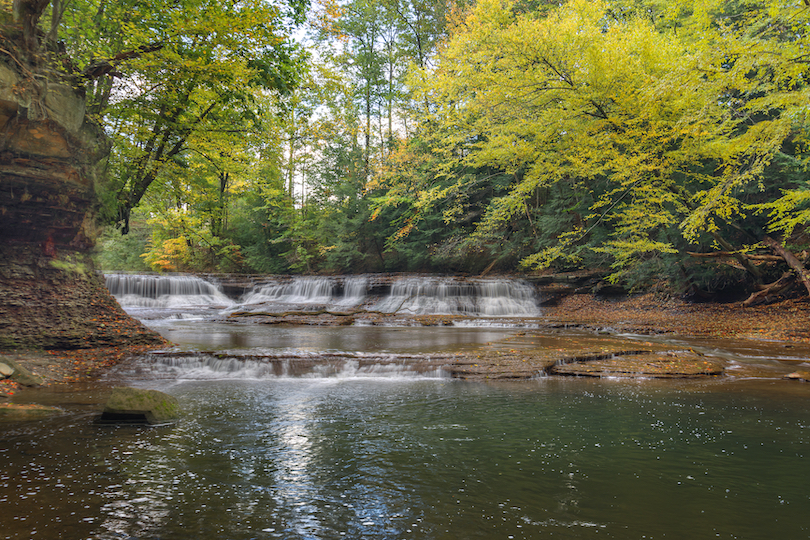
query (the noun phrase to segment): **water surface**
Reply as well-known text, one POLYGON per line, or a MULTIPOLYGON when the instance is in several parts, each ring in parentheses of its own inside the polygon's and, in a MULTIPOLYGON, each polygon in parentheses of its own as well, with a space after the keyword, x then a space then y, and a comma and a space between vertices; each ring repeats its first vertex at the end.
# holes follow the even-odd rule
POLYGON ((276 538, 299 539, 376 538, 386 539, 527 538, 808 538, 810 503, 806 395, 774 395, 702 384, 549 379, 510 385, 478 385, 437 378, 388 377, 274 378, 265 380, 161 382, 159 388, 178 397, 183 406, 183 420, 172 428, 97 428, 79 403, 66 417, 8 429, 2 435, 4 466, 0 483, 4 538, 276 538))
MULTIPOLYGON (((184 279, 132 281, 118 280, 145 321, 185 351, 232 350, 243 358, 200 364, 199 358, 217 359, 229 353, 135 359, 118 367, 108 382, 86 387, 53 387, 21 393, 17 399, 62 405, 65 414, 38 422, 0 424, 0 539, 151 539, 226 538, 433 540, 468 539, 701 539, 706 538, 791 539, 810 538, 810 479, 809 385, 778 380, 786 365, 806 367, 810 351, 777 343, 668 340, 732 362, 728 377, 708 381, 600 380, 549 377, 518 383, 483 384, 454 381, 435 372, 418 373, 396 363, 358 370, 359 360, 491 348, 556 348, 577 340, 592 342, 599 336, 562 330, 537 335, 475 316, 459 327, 305 327, 229 324, 210 319, 227 309, 217 291, 184 279), (113 383, 165 390, 179 399, 183 416, 177 425, 157 428, 97 426, 93 421, 113 383), (296 372, 261 369, 262 354, 297 354, 301 358, 325 357, 337 351, 334 369, 296 372), (162 292, 167 286, 170 293, 146 298, 140 288, 162 292), (747 380, 738 374, 757 372, 772 378, 747 380)), ((311 280, 256 291, 276 300, 281 294, 307 304, 332 282, 311 280)), ((332 302, 362 298, 364 289, 353 282, 328 290, 332 302)), ((446 289, 431 286, 426 303, 446 297, 446 289)))

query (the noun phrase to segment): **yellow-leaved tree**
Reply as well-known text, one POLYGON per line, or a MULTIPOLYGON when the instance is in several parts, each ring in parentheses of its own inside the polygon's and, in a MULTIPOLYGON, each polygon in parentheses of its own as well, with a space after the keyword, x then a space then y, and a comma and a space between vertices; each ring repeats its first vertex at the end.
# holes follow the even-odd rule
MULTIPOLYGON (((589 213, 523 262, 526 267, 540 268, 582 256, 582 248, 607 256, 613 268, 611 280, 618 281, 639 264, 666 255, 688 258, 687 251, 719 250, 761 282, 763 271, 746 255, 760 242, 784 253, 781 244, 768 237, 762 221, 747 219, 764 210, 771 212, 773 230, 792 233, 808 221, 806 186, 784 179, 784 163, 803 169, 808 95, 805 83, 810 9, 802 3, 764 2, 742 5, 712 0, 675 2, 661 9, 651 4, 634 12, 604 1, 572 0, 548 12, 525 11, 512 0, 483 0, 458 16, 434 69, 413 77, 432 111, 422 122, 433 127, 433 144, 446 163, 495 167, 515 176, 507 195, 493 198, 475 234, 482 238, 494 233, 517 214, 528 213, 527 205, 539 191, 562 185, 588 199, 589 213)), ((800 275, 802 263, 788 261, 800 275)))

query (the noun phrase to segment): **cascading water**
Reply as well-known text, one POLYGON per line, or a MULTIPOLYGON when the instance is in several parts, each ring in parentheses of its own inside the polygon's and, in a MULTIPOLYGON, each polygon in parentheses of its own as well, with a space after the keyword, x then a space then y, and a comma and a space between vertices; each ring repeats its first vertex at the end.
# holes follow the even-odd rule
POLYGON ((109 377, 113 379, 121 377, 151 380, 159 379, 186 380, 217 380, 224 379, 249 380, 272 379, 281 377, 318 379, 329 378, 338 379, 367 377, 382 378, 446 378, 450 375, 443 370, 444 365, 452 362, 452 358, 445 355, 430 356, 401 354, 348 352, 310 353, 295 351, 271 353, 233 351, 217 354, 194 352, 183 353, 173 352, 154 353, 145 355, 134 365, 124 363, 111 372, 109 377))
POLYGON ((469 279, 446 277, 400 277, 364 275, 358 276, 275 278, 258 282, 246 291, 237 302, 226 297, 217 286, 201 278, 192 276, 162 276, 112 274, 107 276, 107 286, 124 308, 149 309, 221 308, 226 313, 237 311, 279 313, 284 312, 357 309, 395 315, 454 315, 474 318, 489 317, 540 317, 535 289, 524 280, 503 278, 469 279))
POLYGON ((394 278, 387 294, 373 295, 368 292, 374 287, 374 278, 367 276, 339 277, 299 277, 287 282, 274 282, 258 285, 244 296, 240 303, 250 309, 269 311, 281 311, 304 307, 336 307, 363 306, 370 310, 385 313, 407 315, 464 315, 472 317, 535 317, 540 315, 535 292, 532 286, 522 280, 508 279, 466 279, 439 277, 412 277, 394 278))
POLYGON ((342 305, 358 305, 364 302, 366 298, 369 285, 369 279, 365 276, 354 276, 345 278, 344 283, 344 290, 342 299, 338 302, 342 305))
POLYGON ((494 279, 486 280, 457 280, 450 278, 404 278, 394 283, 389 296, 379 301, 374 309, 380 312, 417 315, 432 314, 443 314, 494 317, 539 316, 536 298, 533 288, 528 284, 519 280, 494 279))
POLYGON ((343 278, 323 277, 297 277, 289 281, 274 281, 257 285, 242 297, 240 303, 244 305, 267 304, 287 306, 306 305, 328 305, 351 306, 361 304, 366 298, 366 292, 368 284, 368 278, 364 276, 355 277, 348 276, 343 278))
POLYGON ((226 296, 213 284, 198 277, 191 276, 130 275, 126 274, 111 274, 105 276, 107 287, 123 308, 174 308, 208 306, 228 307, 234 302, 226 296))

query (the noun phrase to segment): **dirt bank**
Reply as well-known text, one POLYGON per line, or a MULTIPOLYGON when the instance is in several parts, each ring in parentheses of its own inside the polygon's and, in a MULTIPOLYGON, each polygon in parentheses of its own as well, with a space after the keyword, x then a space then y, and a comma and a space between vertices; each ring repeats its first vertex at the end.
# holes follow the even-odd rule
POLYGON ((788 300, 775 304, 745 308, 738 304, 694 304, 675 299, 662 299, 650 294, 638 296, 615 298, 601 298, 590 295, 573 295, 563 298, 557 305, 543 309, 544 314, 549 320, 562 324, 582 325, 597 329, 605 329, 643 334, 671 333, 691 337, 715 337, 739 339, 775 340, 787 342, 810 343, 810 299, 788 300))

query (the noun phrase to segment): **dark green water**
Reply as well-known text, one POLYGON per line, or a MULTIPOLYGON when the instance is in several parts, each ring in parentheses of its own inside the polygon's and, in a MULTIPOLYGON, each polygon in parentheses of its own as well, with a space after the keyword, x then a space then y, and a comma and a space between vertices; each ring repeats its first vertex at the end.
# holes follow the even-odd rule
POLYGON ((89 408, 78 403, 63 417, 32 424, 5 424, 0 443, 0 538, 201 539, 215 538, 356 539, 514 539, 533 538, 701 539, 706 538, 795 539, 810 537, 810 438, 807 392, 776 393, 735 383, 637 382, 548 379, 512 385, 480 385, 433 378, 347 377, 144 383, 176 395, 184 409, 183 421, 163 429, 94 427, 89 408))

